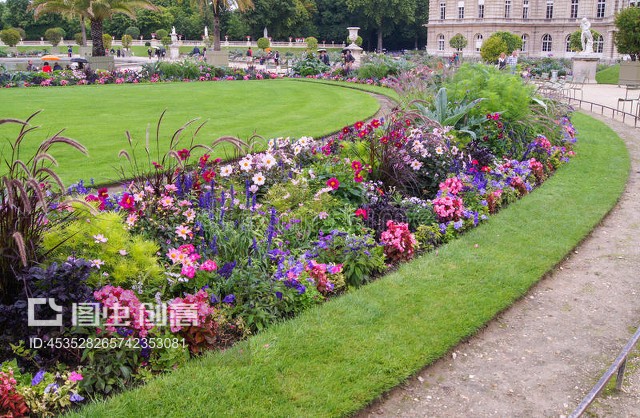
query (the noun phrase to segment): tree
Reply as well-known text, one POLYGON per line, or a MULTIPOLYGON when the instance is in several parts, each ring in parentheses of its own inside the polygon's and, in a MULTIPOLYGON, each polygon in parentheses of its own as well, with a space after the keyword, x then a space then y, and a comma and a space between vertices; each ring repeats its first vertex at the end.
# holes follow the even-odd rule
POLYGON ((129 49, 132 43, 133 39, 131 35, 125 34, 124 36, 123 34, 121 41, 123 48, 128 49, 129 49))
POLYGON ((640 8, 636 7, 628 7, 617 14, 614 22, 617 30, 614 34, 614 41, 619 54, 626 54, 630 55, 632 61, 637 61, 640 57, 640 8))
POLYGON ((88 18, 87 11, 91 0, 36 0, 29 6, 29 10, 33 10, 35 19, 39 18, 42 14, 59 14, 65 17, 75 18, 79 18, 81 22, 82 45, 86 45, 86 31, 85 18, 88 18))
POLYGON ((351 12, 360 11, 373 24, 377 31, 377 50, 382 52, 383 46, 383 29, 387 26, 400 22, 411 24, 415 21, 415 14, 417 10, 417 0, 346 0, 348 8, 351 12))
POLYGON ((466 47, 468 43, 467 39, 466 39, 462 34, 458 33, 452 37, 449 42, 450 46, 458 51, 460 51, 466 47))
POLYGON ((138 39, 138 38, 140 35, 140 30, 138 27, 130 26, 132 27, 128 27, 125 31, 125 35, 129 35, 132 39, 138 39))
POLYGON ((480 52, 481 56, 484 61, 488 63, 492 63, 496 62, 501 53, 507 53, 507 46, 505 42, 501 37, 492 35, 483 43, 480 52))
POLYGON ((102 41, 105 49, 109 50, 111 48, 113 40, 113 38, 111 35, 107 34, 102 34, 102 41))
POLYGON ((50 28, 45 31, 44 38, 51 43, 52 46, 56 46, 63 40, 65 35, 65 31, 61 28, 50 28))
POLYGON ((16 29, 11 28, 0 31, 0 39, 4 43, 10 47, 15 47, 19 43, 21 39, 20 34, 16 29))
POLYGON ((307 47, 308 50, 316 50, 318 46, 318 40, 314 37, 307 37, 305 40, 307 47))
POLYGON ((257 40, 257 45, 260 49, 264 50, 270 47, 270 42, 268 38, 267 38, 262 37, 257 40))
POLYGON ((169 33, 167 30, 163 29, 158 29, 155 31, 156 37, 156 38, 160 40, 165 37, 168 37, 169 33))
POLYGON ((213 48, 214 51, 221 51, 220 36, 221 31, 220 26, 220 21, 222 13, 232 8, 234 8, 242 12, 254 8, 253 0, 197 0, 202 9, 208 8, 209 4, 212 6, 213 16, 213 35, 214 39, 213 48))
POLYGON ((84 24, 84 18, 90 21, 92 44, 92 56, 105 56, 105 47, 103 41, 103 23, 114 15, 120 13, 135 19, 136 11, 139 8, 151 10, 157 10, 157 7, 147 0, 36 0, 32 6, 37 14, 52 13, 56 13, 71 16, 80 16, 84 24))
POLYGON ((522 48, 522 39, 518 36, 510 32, 503 31, 499 31, 492 34, 489 39, 493 37, 497 37, 503 40, 507 48, 505 52, 507 54, 511 54, 515 50, 522 48))

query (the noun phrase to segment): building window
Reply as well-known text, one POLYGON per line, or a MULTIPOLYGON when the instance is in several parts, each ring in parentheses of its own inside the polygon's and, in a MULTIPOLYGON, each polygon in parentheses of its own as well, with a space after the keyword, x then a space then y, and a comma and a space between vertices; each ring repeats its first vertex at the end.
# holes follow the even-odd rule
POLYGON ((529 11, 529 0, 523 0, 523 9, 522 18, 524 19, 528 19, 529 11))
POLYGON ((552 19, 553 17, 553 0, 547 0, 546 3, 546 19, 552 19))
POLYGON ((437 47, 438 51, 444 51, 445 47, 445 38, 443 34, 439 34, 437 38, 437 47))
POLYGON ((511 9, 512 1, 510 0, 505 0, 504 13, 504 17, 506 18, 510 18, 511 16, 511 9))
POLYGON ((565 41, 565 51, 568 52, 572 52, 571 45, 571 34, 570 34, 566 36, 565 41))
POLYGON ((479 0, 478 3, 478 18, 484 18, 484 0, 479 0))
POLYGON ((523 52, 527 52, 528 36, 527 34, 523 34, 521 37, 522 41, 522 45, 521 50, 523 52))
POLYGON ((459 1, 458 4, 458 19, 463 19, 464 17, 464 3, 463 1, 459 1))
POLYGON ((441 3, 440 1, 440 19, 443 20, 445 19, 446 13, 446 2, 442 1, 441 3))
POLYGON ((598 53, 602 53, 603 52, 604 40, 602 35, 599 35, 595 40, 594 38, 593 48, 594 52, 598 53))
POLYGON ((478 52, 479 52, 482 46, 483 40, 483 35, 481 34, 476 34, 475 37, 475 51, 478 52))
POLYGON ((542 52, 551 52, 552 48, 552 38, 550 34, 544 34, 542 38, 542 52))
POLYGON ((579 0, 571 0, 570 13, 570 18, 575 19, 578 17, 578 4, 579 0))
POLYGON ((605 14, 605 12, 606 0, 598 0, 597 4, 596 17, 597 18, 604 18, 605 14))

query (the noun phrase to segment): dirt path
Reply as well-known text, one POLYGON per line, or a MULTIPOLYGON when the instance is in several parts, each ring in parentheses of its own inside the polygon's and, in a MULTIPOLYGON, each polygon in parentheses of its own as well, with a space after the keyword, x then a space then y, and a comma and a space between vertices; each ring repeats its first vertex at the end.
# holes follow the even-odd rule
MULTIPOLYGON (((554 273, 532 288, 527 296, 515 304, 467 342, 461 344, 445 358, 426 368, 361 413, 360 417, 556 417, 567 415, 573 410, 610 364, 640 323, 640 142, 640 130, 603 118, 625 140, 632 158, 632 170, 627 188, 618 205, 603 222, 554 273)), ((590 411, 599 416, 640 417, 640 372, 637 367, 627 376, 626 394, 616 394, 610 399, 603 399, 590 411)))

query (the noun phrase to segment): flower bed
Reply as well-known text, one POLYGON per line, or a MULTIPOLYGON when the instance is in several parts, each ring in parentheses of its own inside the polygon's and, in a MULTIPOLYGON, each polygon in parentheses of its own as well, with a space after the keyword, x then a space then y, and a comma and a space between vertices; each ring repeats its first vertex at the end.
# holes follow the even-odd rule
MULTIPOLYGON (((205 156, 191 162, 193 149, 172 149, 142 170, 120 193, 88 189, 80 182, 68 190, 75 200, 46 198, 40 184, 25 182, 24 190, 33 190, 33 198, 47 205, 31 220, 43 231, 34 254, 41 263, 19 273, 26 289, 16 289, 3 302, 3 338, 16 346, 1 353, 4 360, 17 354, 18 362, 4 364, 5 399, 11 399, 15 415, 40 407, 55 412, 86 395, 108 394, 180 366, 191 356, 210 349, 222 348, 273 323, 367 282, 398 263, 412 259, 418 251, 430 250, 472 228, 512 201, 531 192, 571 156, 575 133, 569 120, 561 114, 545 114, 559 118, 554 125, 533 124, 533 130, 506 129, 514 123, 495 111, 485 116, 479 126, 480 139, 420 116, 410 108, 381 120, 357 123, 328 138, 278 138, 269 141, 266 152, 249 154, 236 161, 226 162, 205 156), (26 294, 62 301, 64 328, 27 328, 26 294), (65 364, 72 375, 44 373, 49 391, 35 398, 29 396, 33 374, 56 365, 65 364), (42 348, 33 349, 33 340, 41 342, 42 348), (55 394, 55 402, 44 395, 55 394)), ((16 194, 10 188, 2 198, 13 199, 16 194)), ((25 259, 18 244, 16 260, 25 259)))

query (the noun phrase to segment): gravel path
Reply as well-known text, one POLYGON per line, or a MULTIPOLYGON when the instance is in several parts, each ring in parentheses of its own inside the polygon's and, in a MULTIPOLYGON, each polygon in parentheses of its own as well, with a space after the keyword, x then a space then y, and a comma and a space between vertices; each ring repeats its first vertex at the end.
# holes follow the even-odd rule
MULTIPOLYGON (((515 304, 467 342, 461 343, 446 357, 426 368, 359 414, 363 417, 556 417, 568 415, 598 380, 639 325, 640 261, 640 131, 621 123, 601 118, 625 140, 632 158, 632 170, 627 187, 619 203, 609 215, 559 268, 532 288, 526 297, 515 304)), ((588 412, 597 416, 640 417, 640 361, 633 359, 625 382, 625 392, 602 397, 588 412)))

